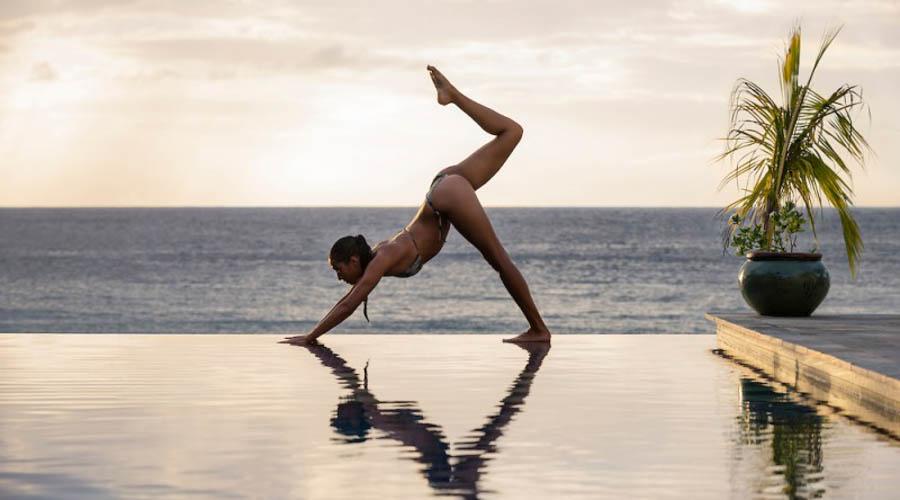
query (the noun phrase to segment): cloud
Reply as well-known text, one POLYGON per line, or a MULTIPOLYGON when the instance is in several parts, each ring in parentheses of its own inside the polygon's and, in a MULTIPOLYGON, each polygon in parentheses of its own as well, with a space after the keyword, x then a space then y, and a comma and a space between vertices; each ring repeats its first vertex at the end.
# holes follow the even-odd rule
POLYGON ((0 5, 0 19, 21 19, 29 17, 52 14, 71 13, 87 14, 111 8, 127 8, 133 6, 138 1, 112 0, 4 0, 0 5))
POLYGON ((35 27, 35 23, 31 21, 9 21, 5 22, 0 22, 0 39, 10 37, 30 30, 35 27))
POLYGON ((110 49, 144 62, 195 64, 206 65, 211 68, 207 73, 217 79, 233 77, 239 66, 262 70, 276 71, 281 74, 288 72, 304 73, 334 69, 346 69, 358 71, 366 71, 390 68, 409 68, 417 64, 413 59, 365 47, 358 47, 332 40, 300 38, 276 39, 264 39, 220 37, 197 37, 134 41, 118 43, 110 49))
POLYGON ((58 79, 58 74, 54 68, 46 61, 42 61, 33 65, 31 70, 30 79, 31 81, 44 82, 54 81, 58 79))
POLYGON ((0 53, 8 52, 10 49, 10 43, 13 42, 16 37, 34 28, 35 24, 30 21, 8 21, 6 22, 0 21, 0 53))
POLYGON ((768 12, 772 10, 774 6, 770 2, 761 0, 717 0, 716 3, 735 10, 742 13, 758 14, 768 12))

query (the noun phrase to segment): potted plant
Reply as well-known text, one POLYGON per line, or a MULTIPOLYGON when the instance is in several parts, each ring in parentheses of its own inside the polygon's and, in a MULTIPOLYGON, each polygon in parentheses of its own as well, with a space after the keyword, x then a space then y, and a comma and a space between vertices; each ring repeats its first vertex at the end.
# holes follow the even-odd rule
POLYGON ((723 178, 720 188, 734 180, 745 194, 719 212, 730 219, 723 241, 748 258, 738 275, 742 293, 749 305, 762 315, 791 316, 809 316, 824 299, 829 287, 829 277, 818 252, 795 252, 796 238, 807 221, 816 240, 816 215, 821 216, 824 201, 834 208, 841 221, 849 268, 854 278, 863 244, 859 228, 851 213, 852 200, 851 173, 847 160, 854 160, 862 167, 869 146, 854 123, 852 114, 864 105, 858 86, 844 84, 826 97, 809 86, 823 56, 841 29, 827 32, 804 85, 799 78, 801 31, 799 25, 793 28, 783 59, 779 63, 782 103, 778 104, 756 83, 742 78, 737 81, 731 95, 730 123, 725 150, 716 160, 732 159, 733 169, 723 178), (801 203, 807 218, 796 209, 801 203))

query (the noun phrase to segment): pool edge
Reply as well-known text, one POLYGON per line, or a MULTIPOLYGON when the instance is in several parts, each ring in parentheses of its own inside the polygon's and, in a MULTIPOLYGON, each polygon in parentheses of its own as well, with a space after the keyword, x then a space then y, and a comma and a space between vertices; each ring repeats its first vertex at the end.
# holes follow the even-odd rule
MULTIPOLYGON (((790 386, 814 399, 840 409, 847 416, 861 420, 890 435, 895 439, 900 439, 900 380, 885 374, 854 364, 835 355, 787 340, 779 335, 778 318, 766 318, 769 322, 765 333, 754 327, 754 317, 749 315, 721 314, 705 313, 705 318, 715 323, 716 327, 717 346, 729 355, 761 370, 776 380, 790 386)), ((847 316, 845 321, 852 321, 853 316, 847 316)), ((818 326, 810 323, 809 328, 813 329, 818 326)), ((791 327, 796 331, 797 326, 795 322, 791 327)))

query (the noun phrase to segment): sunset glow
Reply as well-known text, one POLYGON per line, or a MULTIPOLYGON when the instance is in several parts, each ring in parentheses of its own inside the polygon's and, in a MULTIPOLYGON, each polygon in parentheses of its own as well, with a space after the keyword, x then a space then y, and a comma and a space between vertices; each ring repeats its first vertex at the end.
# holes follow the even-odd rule
POLYGON ((523 123, 526 136, 502 172, 479 195, 487 206, 719 206, 735 197, 737 189, 715 190, 727 166, 712 164, 726 130, 728 95, 736 78, 749 77, 777 96, 776 61, 786 33, 797 19, 803 22, 805 51, 801 75, 807 73, 822 31, 837 24, 845 27, 823 62, 813 87, 829 92, 844 82, 861 86, 873 117, 858 116, 876 154, 854 179, 858 205, 893 206, 900 204, 900 107, 895 92, 900 86, 900 5, 895 2, 795 2, 788 8, 765 1, 674 1, 649 4, 533 2, 523 11, 507 2, 476 3, 448 2, 411 9, 404 3, 272 2, 160 2, 125 4, 67 1, 11 2, 0 9, 0 206, 410 206, 419 204, 433 173, 462 159, 490 138, 456 108, 437 106, 424 65, 436 64, 465 94, 523 123))

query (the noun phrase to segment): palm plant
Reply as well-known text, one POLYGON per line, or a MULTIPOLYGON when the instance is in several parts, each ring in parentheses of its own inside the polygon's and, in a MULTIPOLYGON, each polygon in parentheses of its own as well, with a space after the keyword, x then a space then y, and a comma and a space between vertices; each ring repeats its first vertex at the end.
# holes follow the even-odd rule
MULTIPOLYGON (((840 28, 827 31, 805 84, 801 84, 799 74, 801 31, 798 24, 792 30, 784 58, 779 60, 780 84, 783 101, 780 106, 757 84, 744 78, 738 79, 731 94, 730 109, 730 129, 725 140, 727 149, 715 159, 731 158, 735 167, 723 179, 720 189, 729 182, 747 178, 743 196, 723 209, 722 214, 734 213, 738 220, 763 225, 766 249, 771 248, 774 228, 771 218, 786 202, 797 200, 803 204, 815 237, 816 229, 813 208, 818 205, 820 213, 824 198, 836 210, 841 222, 850 271, 855 276, 857 263, 863 247, 860 230, 850 211, 852 201, 851 172, 843 154, 864 166, 864 152, 871 149, 853 122, 852 113, 863 105, 861 89, 854 85, 843 85, 826 97, 809 87, 824 54, 839 33, 840 28)), ((731 235, 739 228, 736 224, 730 230, 731 235)))

